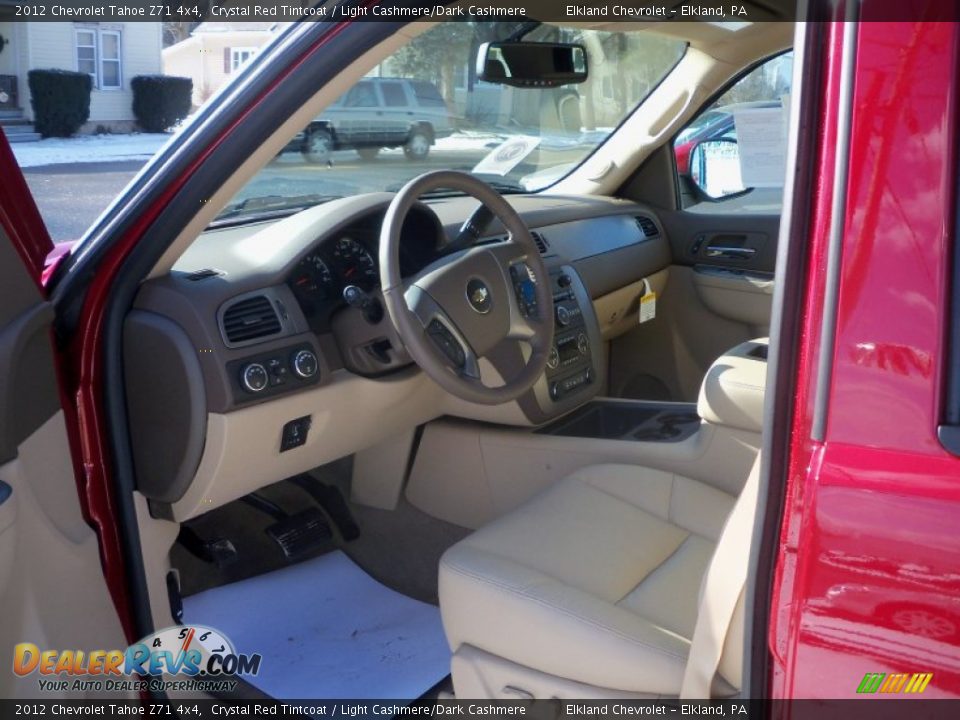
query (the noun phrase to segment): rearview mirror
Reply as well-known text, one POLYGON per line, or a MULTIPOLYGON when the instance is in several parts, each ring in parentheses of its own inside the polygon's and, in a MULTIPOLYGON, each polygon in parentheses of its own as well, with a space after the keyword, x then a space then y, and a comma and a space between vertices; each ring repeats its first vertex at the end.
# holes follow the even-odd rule
POLYGON ((481 45, 479 49, 476 69, 478 78, 488 82, 519 87, 555 87, 568 84, 584 82, 588 76, 586 48, 578 44, 518 42, 492 42, 481 45))
POLYGON ((741 174, 738 140, 730 138, 720 138, 705 141, 698 144, 692 149, 689 159, 689 176, 692 182, 707 196, 714 199, 740 192, 745 190, 741 174))

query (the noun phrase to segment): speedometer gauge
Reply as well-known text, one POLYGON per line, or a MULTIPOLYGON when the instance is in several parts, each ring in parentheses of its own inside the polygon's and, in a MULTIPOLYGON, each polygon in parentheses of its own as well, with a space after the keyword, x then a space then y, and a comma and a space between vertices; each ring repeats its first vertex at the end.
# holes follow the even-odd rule
POLYGON ((304 300, 309 301, 326 299, 334 290, 334 284, 333 275, 327 263, 318 255, 314 254, 306 257, 297 265, 290 282, 296 294, 304 300))
POLYGON ((371 290, 377 284, 378 274, 375 260, 367 248, 357 241, 349 237, 342 237, 335 243, 331 258, 337 272, 345 285, 355 284, 366 290, 371 290))

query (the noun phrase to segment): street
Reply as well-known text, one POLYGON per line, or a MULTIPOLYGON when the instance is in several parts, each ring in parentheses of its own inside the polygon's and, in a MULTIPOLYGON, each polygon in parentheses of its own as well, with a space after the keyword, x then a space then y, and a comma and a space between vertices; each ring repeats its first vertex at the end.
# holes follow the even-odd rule
MULTIPOLYGON (((440 168, 469 170, 490 151, 485 148, 467 148, 435 149, 425 160, 413 162, 407 159, 401 150, 382 151, 373 161, 363 161, 352 149, 332 153, 332 167, 307 163, 298 153, 283 154, 258 173, 238 195, 238 199, 267 195, 292 196, 308 194, 337 195, 344 196, 399 187, 405 181, 423 172, 440 168)), ((54 241, 74 240, 79 238, 144 165, 144 161, 121 161, 123 162, 60 164, 22 168, 26 179, 54 241)))

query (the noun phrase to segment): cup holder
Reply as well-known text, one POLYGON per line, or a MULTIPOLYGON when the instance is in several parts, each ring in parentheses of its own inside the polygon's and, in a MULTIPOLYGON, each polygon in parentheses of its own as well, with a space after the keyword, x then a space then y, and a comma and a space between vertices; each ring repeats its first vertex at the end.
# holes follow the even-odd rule
POLYGON ((583 408, 547 427, 537 431, 539 433, 559 436, 647 442, 680 442, 691 436, 700 427, 700 418, 696 411, 696 405, 691 403, 658 403, 654 402, 601 400, 588 403, 583 408))

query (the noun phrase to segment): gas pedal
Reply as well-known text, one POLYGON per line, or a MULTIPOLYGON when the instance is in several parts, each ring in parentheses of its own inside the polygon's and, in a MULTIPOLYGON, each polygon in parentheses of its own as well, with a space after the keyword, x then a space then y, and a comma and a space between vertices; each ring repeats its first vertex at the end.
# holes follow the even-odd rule
POLYGON ((329 542, 332 538, 332 531, 326 518, 319 508, 309 508, 305 510, 281 519, 266 529, 266 534, 279 545, 288 561, 293 561, 322 549, 328 549, 329 542))

